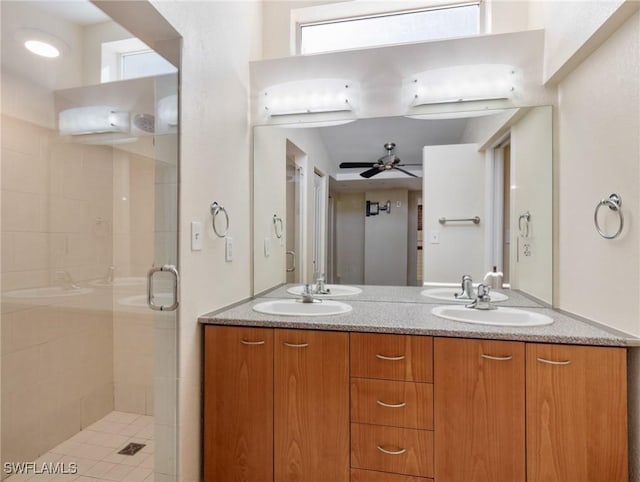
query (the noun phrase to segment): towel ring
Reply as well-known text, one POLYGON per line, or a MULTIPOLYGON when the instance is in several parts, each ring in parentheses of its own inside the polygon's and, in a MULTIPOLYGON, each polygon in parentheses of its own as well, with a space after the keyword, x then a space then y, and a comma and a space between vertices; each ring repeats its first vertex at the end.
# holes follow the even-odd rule
POLYGON ((531 215, 529 211, 528 211, 523 214, 519 216, 518 223, 518 227, 520 236, 523 237, 529 237, 529 225, 531 217, 531 215), (523 219, 524 220, 524 224, 522 224, 523 219))
POLYGON ((275 234, 278 239, 281 239, 283 235, 283 231, 284 227, 282 218, 274 214, 273 217, 273 221, 275 234))
POLYGON ((594 224, 599 235, 606 239, 616 239, 621 233, 624 226, 624 218, 621 210, 622 200, 620 195, 613 193, 607 198, 601 200, 596 206, 594 214, 594 224), (619 217, 619 226, 617 230, 614 234, 610 235, 605 234, 601 228, 598 221, 598 215, 599 209, 603 206, 607 206, 611 210, 617 212, 619 217))
POLYGON ((217 202, 214 201, 210 206, 210 210, 212 217, 212 227, 214 232, 219 238, 223 238, 227 235, 229 228, 229 217, 227 212, 225 208, 217 202), (216 218, 220 213, 224 214, 225 218, 225 228, 223 234, 219 233, 216 227, 216 218))

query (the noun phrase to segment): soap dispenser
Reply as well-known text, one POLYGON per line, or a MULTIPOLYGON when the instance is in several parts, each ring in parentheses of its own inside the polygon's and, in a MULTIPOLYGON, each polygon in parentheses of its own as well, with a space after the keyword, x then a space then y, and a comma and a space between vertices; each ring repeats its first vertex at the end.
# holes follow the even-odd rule
POLYGON ((497 271, 497 267, 493 265, 493 270, 486 274, 483 280, 484 284, 488 285, 491 289, 501 289, 503 285, 503 273, 497 271))

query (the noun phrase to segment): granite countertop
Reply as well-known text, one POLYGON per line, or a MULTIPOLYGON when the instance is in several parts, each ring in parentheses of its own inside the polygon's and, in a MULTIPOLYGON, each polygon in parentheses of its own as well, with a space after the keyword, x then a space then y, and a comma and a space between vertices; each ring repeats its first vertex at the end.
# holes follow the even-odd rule
POLYGON ((552 317, 555 321, 551 325, 532 327, 501 327, 449 321, 433 315, 430 310, 436 305, 427 303, 378 301, 357 301, 343 297, 342 301, 346 302, 353 307, 352 311, 345 314, 329 316, 311 316, 307 317, 270 315, 255 312, 252 308, 255 304, 274 298, 258 298, 225 310, 202 315, 198 320, 204 324, 303 329, 425 335, 439 336, 572 344, 612 346, 640 346, 640 339, 618 331, 583 321, 564 313, 546 308, 526 308, 552 317))

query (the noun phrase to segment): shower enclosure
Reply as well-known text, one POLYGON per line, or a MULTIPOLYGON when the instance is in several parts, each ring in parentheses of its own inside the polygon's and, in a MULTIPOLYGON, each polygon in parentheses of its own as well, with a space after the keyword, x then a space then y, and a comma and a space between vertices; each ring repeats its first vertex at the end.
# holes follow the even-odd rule
MULTIPOLYGON (((1 294, 1 444, 2 478, 24 480, 33 474, 67 474, 107 480, 176 480, 176 311, 152 311, 147 305, 148 271, 154 267, 177 266, 179 36, 149 4, 145 22, 155 23, 174 35, 171 41, 164 36, 161 49, 148 37, 142 42, 90 2, 4 2, 0 3, 2 20, 1 205, 1 294), (34 53, 39 47, 34 41, 54 48, 34 53)), ((176 280, 167 271, 154 276, 152 302, 167 308, 175 304, 176 280)))

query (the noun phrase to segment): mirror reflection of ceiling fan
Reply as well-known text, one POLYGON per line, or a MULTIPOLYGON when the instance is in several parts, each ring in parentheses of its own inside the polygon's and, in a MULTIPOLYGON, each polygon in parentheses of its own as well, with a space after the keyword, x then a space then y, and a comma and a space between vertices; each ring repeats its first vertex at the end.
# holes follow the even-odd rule
POLYGON ((406 166, 421 166, 421 164, 403 164, 401 161, 393 152, 396 146, 395 142, 388 142, 384 144, 385 151, 386 149, 388 153, 374 162, 343 162, 338 166, 341 168, 370 168, 360 173, 360 177, 369 178, 386 171, 396 170, 412 177, 418 177, 418 176, 402 168, 406 166))

